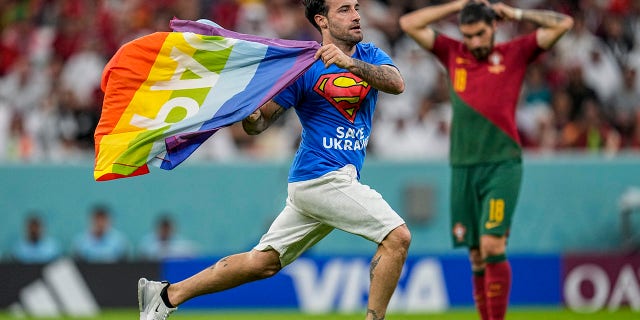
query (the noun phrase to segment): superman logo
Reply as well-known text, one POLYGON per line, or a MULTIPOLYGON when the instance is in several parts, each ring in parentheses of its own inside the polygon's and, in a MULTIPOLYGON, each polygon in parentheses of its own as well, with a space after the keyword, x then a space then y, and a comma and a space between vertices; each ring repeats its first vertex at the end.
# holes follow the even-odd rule
POLYGON ((372 87, 365 81, 350 73, 337 73, 335 74, 326 74, 321 76, 314 87, 314 91, 323 97, 330 103, 346 118, 353 123, 362 102, 372 87))

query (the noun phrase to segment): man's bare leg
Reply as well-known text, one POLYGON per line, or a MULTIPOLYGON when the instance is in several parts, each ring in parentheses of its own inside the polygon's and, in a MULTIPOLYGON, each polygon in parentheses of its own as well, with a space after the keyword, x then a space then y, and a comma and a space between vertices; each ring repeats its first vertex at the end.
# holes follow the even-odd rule
POLYGON ((261 251, 253 250, 248 252, 232 255, 221 259, 210 267, 182 281, 170 285, 167 289, 169 301, 172 305, 176 306, 192 298, 202 295, 221 291, 235 287, 242 284, 274 276, 281 268, 278 254, 275 250, 261 251))
POLYGON ((380 320, 385 318, 388 305, 399 280, 407 254, 411 239, 411 235, 405 224, 391 231, 387 236, 380 244, 371 262, 370 269, 370 280, 371 280, 366 318, 368 320, 380 320))

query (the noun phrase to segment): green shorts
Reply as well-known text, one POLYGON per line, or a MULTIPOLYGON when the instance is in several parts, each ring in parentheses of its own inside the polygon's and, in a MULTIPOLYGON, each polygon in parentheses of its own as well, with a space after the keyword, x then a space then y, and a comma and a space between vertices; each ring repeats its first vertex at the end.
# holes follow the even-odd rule
POLYGON ((520 190, 522 177, 522 164, 520 160, 515 160, 498 163, 469 166, 452 166, 451 193, 451 220, 453 247, 480 247, 480 235, 508 236, 520 190))

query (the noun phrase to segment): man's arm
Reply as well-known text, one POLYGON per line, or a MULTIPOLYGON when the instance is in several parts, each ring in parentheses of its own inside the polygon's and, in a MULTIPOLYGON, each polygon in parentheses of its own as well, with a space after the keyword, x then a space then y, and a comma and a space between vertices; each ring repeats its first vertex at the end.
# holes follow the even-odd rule
POLYGON ((334 64, 341 68, 346 69, 364 80, 375 88, 381 91, 392 94, 399 94, 403 92, 405 87, 404 80, 399 72, 395 67, 387 65, 377 66, 351 57, 347 55, 341 50, 333 44, 329 44, 321 47, 316 54, 316 58, 320 58, 326 66, 334 64))
POLYGON ((283 107, 276 103, 272 99, 259 108, 246 118, 242 122, 243 128, 246 133, 250 135, 256 135, 264 131, 282 115, 286 111, 283 107))
POLYGON ((533 22, 539 25, 536 35, 538 45, 544 49, 549 49, 557 42, 562 35, 572 28, 574 23, 573 18, 567 15, 548 10, 525 10, 508 6, 501 3, 497 3, 491 6, 496 13, 503 18, 515 20, 525 20, 533 22))
POLYGON ((403 78, 398 70, 394 66, 386 65, 377 66, 357 59, 353 59, 353 66, 348 68, 349 71, 365 80, 375 88, 384 92, 392 94, 399 94, 403 92, 405 87, 403 78))
POLYGON ((469 0, 457 0, 459 1, 448 2, 443 4, 425 7, 406 14, 400 17, 399 23, 402 30, 419 44, 419 45, 428 50, 432 50, 435 40, 436 32, 431 28, 429 28, 430 25, 462 10, 469 0))

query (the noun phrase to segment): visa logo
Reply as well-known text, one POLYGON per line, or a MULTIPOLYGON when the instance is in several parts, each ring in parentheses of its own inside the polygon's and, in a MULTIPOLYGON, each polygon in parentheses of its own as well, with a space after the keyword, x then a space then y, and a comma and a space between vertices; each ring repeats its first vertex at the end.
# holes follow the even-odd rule
MULTIPOLYGON (((362 258, 337 258, 329 260, 321 266, 312 259, 300 258, 284 269, 282 273, 292 278, 294 287, 299 304, 302 311, 312 313, 323 313, 335 311, 342 312, 355 312, 363 310, 366 306, 370 280, 369 275, 369 260, 362 258)), ((449 308, 449 304, 447 291, 440 262, 436 259, 425 258, 417 261, 409 269, 405 266, 400 279, 400 284, 392 297, 389 307, 389 311, 415 312, 441 312, 449 308)))

